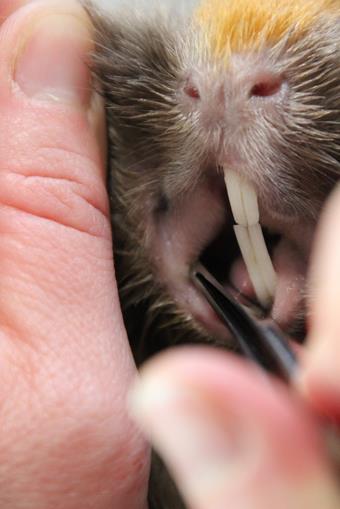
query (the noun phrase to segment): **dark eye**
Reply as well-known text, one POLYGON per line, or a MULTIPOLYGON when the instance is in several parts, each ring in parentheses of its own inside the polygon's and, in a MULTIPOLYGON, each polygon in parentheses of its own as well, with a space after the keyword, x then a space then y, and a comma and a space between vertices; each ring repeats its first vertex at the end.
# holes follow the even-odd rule
POLYGON ((163 193, 162 193, 159 198, 155 206, 154 211, 155 214, 164 214, 168 212, 169 210, 169 201, 165 194, 163 193))

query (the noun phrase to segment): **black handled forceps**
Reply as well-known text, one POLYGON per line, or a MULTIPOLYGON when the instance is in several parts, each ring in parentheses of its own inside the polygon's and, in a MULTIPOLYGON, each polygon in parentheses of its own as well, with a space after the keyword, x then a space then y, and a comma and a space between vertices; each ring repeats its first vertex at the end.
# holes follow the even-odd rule
MULTIPOLYGON (((215 279, 199 262, 192 270, 192 279, 194 283, 202 292, 223 323, 232 333, 241 352, 247 357, 266 370, 278 376, 286 382, 290 382, 297 368, 297 360, 289 344, 289 340, 273 319, 265 317, 263 311, 243 296, 238 294, 232 287, 225 289, 215 279)), ((340 476, 340 440, 339 427, 327 419, 321 418, 320 423, 326 447, 333 463, 340 476)))
POLYGON ((297 360, 289 345, 288 339, 272 319, 264 317, 261 309, 248 301, 245 297, 237 295, 233 288, 227 289, 223 288, 205 268, 199 263, 194 266, 192 273, 192 278, 196 286, 202 291, 206 298, 221 320, 231 332, 237 342, 239 348, 244 355, 254 361, 265 369, 279 376, 287 381, 291 379, 297 367, 297 360))

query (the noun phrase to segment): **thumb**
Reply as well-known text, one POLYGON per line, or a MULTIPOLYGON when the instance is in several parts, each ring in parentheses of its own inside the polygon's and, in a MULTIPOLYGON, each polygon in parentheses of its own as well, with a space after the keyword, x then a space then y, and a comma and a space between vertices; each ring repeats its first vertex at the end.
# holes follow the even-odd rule
POLYGON ((109 209, 105 183, 105 145, 97 141, 104 139, 104 115, 102 103, 92 91, 90 70, 85 61, 92 48, 90 20, 78 3, 70 0, 29 2, 3 22, 0 31, 0 266, 1 365, 0 416, 3 431, 0 436, 3 469, 0 475, 0 504, 2 508, 31 506, 37 508, 62 507, 66 509, 124 507, 136 509, 145 505, 148 461, 145 446, 125 412, 125 393, 135 370, 123 325, 114 280, 109 209))

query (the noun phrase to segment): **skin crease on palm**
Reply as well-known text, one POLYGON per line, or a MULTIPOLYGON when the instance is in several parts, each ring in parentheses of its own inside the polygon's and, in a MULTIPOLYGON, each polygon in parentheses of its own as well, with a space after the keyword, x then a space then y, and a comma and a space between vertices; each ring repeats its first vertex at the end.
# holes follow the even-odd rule
MULTIPOLYGON (((90 77, 84 62, 91 49, 91 27, 81 7, 72 0, 0 0, 0 285, 1 342, 0 471, 0 508, 5 509, 146 509, 149 451, 126 409, 126 397, 136 373, 122 322, 114 279, 108 203, 105 187, 104 113, 100 100, 89 92, 90 77)), ((223 509, 231 499, 238 509, 296 508, 303 509, 334 509, 340 507, 338 489, 318 432, 318 425, 305 404, 277 382, 270 383, 253 368, 227 354, 218 354, 207 349, 188 348, 162 355, 143 369, 141 380, 132 396, 133 413, 171 468, 186 499, 192 509, 223 509)), ((338 313, 340 270, 339 241, 334 236, 340 211, 340 194, 338 190, 327 210, 318 239, 313 274, 316 291, 311 307, 310 339, 296 387, 311 406, 339 418, 340 392, 338 341, 340 325, 338 313)))

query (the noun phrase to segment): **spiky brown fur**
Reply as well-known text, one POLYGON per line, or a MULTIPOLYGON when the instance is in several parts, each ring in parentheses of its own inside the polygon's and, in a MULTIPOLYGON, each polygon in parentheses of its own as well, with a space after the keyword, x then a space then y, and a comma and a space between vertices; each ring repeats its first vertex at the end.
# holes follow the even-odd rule
MULTIPOLYGON (((194 115, 184 115, 178 103, 177 93, 189 65, 203 66, 211 73, 221 65, 218 61, 208 61, 209 53, 201 50, 199 43, 200 32, 184 23, 170 22, 164 18, 107 19, 91 11, 96 29, 96 51, 94 57, 94 68, 106 98, 110 148, 110 181, 117 269, 121 296, 133 347, 138 362, 166 345, 178 342, 207 341, 211 339, 178 307, 157 277, 150 253, 146 248, 148 231, 145 218, 152 216, 156 222, 174 206, 174 196, 183 196, 198 179, 203 178, 201 169, 208 160, 214 140, 221 139, 218 126, 207 141, 207 132, 202 132, 194 115)), ((325 197, 338 179, 340 151, 339 141, 340 77, 340 25, 333 15, 329 18, 321 12, 318 21, 292 44, 290 35, 266 48, 268 59, 277 72, 284 74, 290 88, 289 102, 284 107, 281 118, 274 120, 264 115, 254 119, 254 123, 240 139, 238 149, 247 158, 251 157, 251 170, 266 188, 272 188, 272 198, 275 207, 293 218, 300 215, 315 221, 325 197)))
POLYGON ((178 52, 178 39, 161 18, 156 25, 155 20, 145 21, 141 24, 130 20, 106 20, 91 10, 97 33, 96 44, 97 49, 94 55, 94 68, 106 99, 110 149, 110 183, 116 267, 119 283, 119 288, 126 322, 137 363, 166 346, 184 342, 205 341, 209 339, 193 324, 191 319, 179 310, 155 276, 148 254, 143 248, 147 231, 144 217, 146 208, 152 214, 161 214, 168 205, 162 187, 162 179, 181 171, 180 163, 187 156, 181 148, 183 139, 192 144, 197 142, 186 125, 176 104, 176 90, 178 77, 182 72, 178 52))
MULTIPOLYGON (((170 21, 158 16, 148 18, 131 17, 107 19, 90 7, 96 31, 96 49, 93 60, 94 70, 106 100, 110 148, 110 187, 116 266, 123 309, 133 352, 138 363, 162 348, 176 343, 213 340, 175 302, 158 276, 153 255, 148 249, 149 219, 157 224, 166 214, 173 213, 178 199, 185 200, 188 193, 204 175, 204 168, 211 163, 211 152, 217 152, 221 142, 227 148, 228 139, 218 124, 208 133, 202 129, 195 114, 185 114, 179 104, 178 93, 185 79, 188 68, 197 67, 212 75, 223 72, 224 61, 213 56, 204 43, 206 37, 205 28, 189 21, 170 21)), ((275 71, 283 76, 289 87, 288 100, 283 106, 280 116, 274 118, 261 113, 252 118, 252 123, 239 137, 236 148, 249 164, 245 171, 252 171, 264 189, 270 189, 272 204, 278 211, 294 218, 303 217, 315 222, 326 196, 340 176, 340 24, 338 16, 323 11, 321 0, 319 12, 314 13, 310 24, 301 32, 298 21, 278 40, 262 38, 261 45, 257 46, 275 71)), ((150 503, 159 509, 180 509, 180 503, 169 496, 162 503, 157 499, 150 503)))

